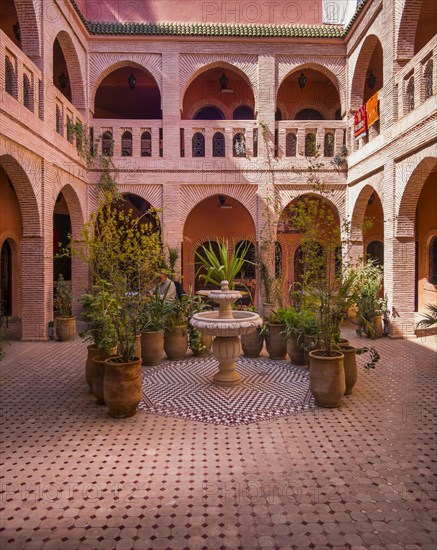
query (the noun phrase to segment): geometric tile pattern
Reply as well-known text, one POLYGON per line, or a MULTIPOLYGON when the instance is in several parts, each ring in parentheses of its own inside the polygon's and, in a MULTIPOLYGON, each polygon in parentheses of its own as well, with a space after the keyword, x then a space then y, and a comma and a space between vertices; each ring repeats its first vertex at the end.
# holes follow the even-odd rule
MULTIPOLYGON (((112 419, 104 406, 97 406, 84 380, 86 345, 78 339, 71 343, 49 342, 15 342, 6 348, 6 358, 0 362, 0 550, 308 550, 435 550, 437 541, 437 464, 436 460, 437 400, 436 337, 409 340, 378 339, 372 342, 382 356, 375 370, 363 371, 364 356, 358 357, 358 383, 337 409, 317 409, 261 422, 231 426, 142 413, 122 420, 112 419)), ((353 327, 344 326, 342 334, 357 346, 371 343, 357 337, 353 327)), ((286 371, 288 364, 280 361, 281 372, 286 371)))
POLYGON ((227 388, 214 385, 211 380, 218 369, 216 358, 209 356, 176 361, 143 370, 143 399, 139 406, 141 410, 151 414, 217 424, 232 426, 257 422, 304 412, 314 409, 314 402, 309 389, 309 377, 307 368, 292 365, 286 361, 275 361, 265 358, 247 358, 241 355, 237 362, 237 369, 242 376, 242 384, 227 388))

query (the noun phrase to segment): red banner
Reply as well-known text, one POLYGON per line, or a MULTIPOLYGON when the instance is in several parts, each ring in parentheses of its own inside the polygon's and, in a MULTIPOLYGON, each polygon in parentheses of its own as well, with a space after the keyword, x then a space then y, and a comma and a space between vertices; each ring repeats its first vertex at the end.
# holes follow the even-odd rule
POLYGON ((359 139, 360 137, 364 137, 367 133, 367 120, 366 105, 362 105, 357 111, 354 116, 354 135, 355 139, 359 139))

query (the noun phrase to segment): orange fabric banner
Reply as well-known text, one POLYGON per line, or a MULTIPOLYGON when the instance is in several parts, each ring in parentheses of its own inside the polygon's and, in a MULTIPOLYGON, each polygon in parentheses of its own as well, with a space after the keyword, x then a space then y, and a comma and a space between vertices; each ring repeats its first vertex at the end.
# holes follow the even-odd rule
POLYGON ((367 120, 367 126, 369 127, 379 120, 378 103, 378 91, 366 102, 367 120))

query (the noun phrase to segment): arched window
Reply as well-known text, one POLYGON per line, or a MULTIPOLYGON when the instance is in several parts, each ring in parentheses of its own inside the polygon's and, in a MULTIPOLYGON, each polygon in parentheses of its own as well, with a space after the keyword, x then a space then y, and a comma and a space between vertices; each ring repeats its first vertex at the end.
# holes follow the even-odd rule
POLYGON ((132 133, 129 131, 125 131, 122 135, 121 146, 122 152, 122 156, 132 156, 132 133))
POLYGON ((233 120, 253 120, 254 118, 254 113, 252 108, 248 106, 244 105, 241 105, 234 110, 233 115, 233 120))
POLYGON ((275 121, 282 121, 282 113, 280 109, 281 108, 277 108, 275 114, 275 121))
POLYGON ((282 261, 283 257, 282 252, 282 248, 281 244, 277 241, 275 243, 275 277, 278 278, 282 277, 282 261))
POLYGON ((305 156, 315 156, 316 152, 316 134, 314 133, 307 133, 305 137, 305 156))
POLYGON ((367 247, 366 253, 367 255, 367 259, 372 260, 376 265, 383 266, 384 264, 384 246, 382 242, 376 240, 369 243, 367 247))
POLYGON ((295 120, 324 120, 324 118, 322 114, 318 111, 314 109, 304 109, 299 112, 295 115, 295 120))
POLYGON ((433 96, 433 60, 429 60, 425 67, 424 74, 424 99, 426 100, 433 96))
POLYGON ((246 155, 246 145, 245 138, 244 134, 240 133, 236 133, 233 138, 233 156, 236 157, 245 157, 246 155))
POLYGON ((12 316, 12 280, 13 282, 12 273, 12 251, 8 240, 5 240, 1 248, 1 252, 0 273, 1 277, 0 292, 0 315, 12 316))
POLYGON ((197 132, 193 135, 192 142, 192 157, 204 157, 205 155, 205 140, 204 136, 201 132, 197 132))
POLYGON ((406 89, 406 111, 407 113, 411 112, 414 108, 415 104, 415 91, 414 76, 412 76, 408 81, 408 83, 406 89))
POLYGON ((5 57, 5 91, 11 95, 11 96, 15 97, 14 90, 14 69, 11 60, 7 57, 5 57))
POLYGON ((102 155, 105 156, 112 156, 113 154, 113 139, 112 132, 108 131, 105 131, 102 138, 102 155))
POLYGON ((224 120, 224 115, 222 111, 218 108, 213 106, 207 106, 203 107, 197 111, 193 118, 195 120, 224 120))
POLYGON ((334 155, 334 134, 330 132, 329 132, 325 134, 324 141, 324 156, 327 157, 333 157, 334 155))
POLYGON ((141 156, 145 156, 150 157, 152 154, 152 144, 151 133, 148 131, 146 131, 142 133, 141 138, 141 156))
POLYGON ((58 104, 57 106, 56 104, 56 132, 61 135, 63 135, 63 119, 61 109, 58 104))
POLYGON ((437 285, 437 236, 433 236, 430 242, 429 249, 429 266, 428 281, 432 284, 437 285))
POLYGON ((28 77, 25 73, 23 76, 23 103, 26 108, 33 112, 33 108, 32 93, 31 85, 28 77))
POLYGON ((213 156, 216 157, 225 157, 225 140, 224 136, 222 132, 216 132, 213 137, 213 156))
POLYGON ((288 133, 286 137, 286 156, 289 157, 294 157, 296 156, 297 148, 297 138, 295 133, 288 133))
POLYGON ((245 240, 238 242, 235 246, 235 250, 241 249, 241 250, 248 246, 248 251, 246 255, 244 264, 243 264, 242 268, 237 275, 236 278, 241 279, 255 279, 255 248, 254 244, 250 241, 245 240), (251 261, 253 263, 247 263, 251 261))

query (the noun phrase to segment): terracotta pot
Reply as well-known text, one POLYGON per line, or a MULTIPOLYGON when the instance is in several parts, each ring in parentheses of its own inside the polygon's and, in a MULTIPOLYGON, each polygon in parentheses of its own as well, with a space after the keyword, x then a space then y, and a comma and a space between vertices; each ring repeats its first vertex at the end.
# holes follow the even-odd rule
POLYGON ((141 333, 141 350, 142 364, 146 366, 151 366, 159 364, 162 360, 164 351, 164 333, 161 329, 160 331, 146 332, 141 333))
POLYGON ((341 346, 341 351, 344 355, 344 361, 345 383, 346 387, 345 391, 345 395, 348 395, 352 393, 352 390, 357 380, 357 375, 356 349, 352 346, 341 346))
POLYGON ((93 362, 93 358, 101 354, 100 350, 92 344, 87 347, 88 353, 86 362, 85 373, 85 377, 91 393, 92 393, 92 374, 94 366, 93 362))
POLYGON ((305 359, 304 350, 300 343, 301 340, 303 343, 303 338, 296 335, 292 335, 287 338, 286 343, 287 348, 287 352, 290 358, 292 364, 303 365, 305 364, 305 359))
POLYGON ((267 323, 269 330, 269 334, 265 337, 266 343, 266 347, 269 354, 270 358, 280 360, 285 359, 287 352, 286 341, 282 333, 285 329, 285 324, 277 324, 267 323))
POLYGON ((193 354, 193 356, 199 357, 200 356, 205 356, 209 354, 213 343, 213 337, 211 336, 206 335, 202 334, 200 342, 201 346, 202 349, 198 350, 199 349, 192 350, 193 354))
POLYGON ((241 344, 243 352, 246 357, 254 358, 258 357, 261 352, 263 348, 264 342, 263 336, 260 335, 261 327, 257 327, 255 331, 248 334, 241 335, 241 344))
POLYGON ((374 338, 381 338, 383 334, 383 330, 382 315, 378 315, 374 317, 373 321, 373 325, 375 333, 374 334, 374 338))
POLYGON ((64 318, 58 317, 56 320, 56 334, 59 341, 73 341, 75 336, 76 326, 76 317, 72 317, 64 318))
POLYGON ((183 326, 179 326, 169 329, 164 332, 164 350, 166 354, 168 359, 173 360, 179 360, 184 358, 186 354, 188 347, 188 329, 184 324, 183 326))
POLYGON ((310 363, 310 359, 309 352, 315 349, 319 349, 322 345, 319 337, 310 335, 305 335, 304 338, 304 345, 305 347, 304 351, 305 363, 308 367, 310 363))
POLYGON ((115 418, 124 418, 132 416, 137 412, 137 407, 141 399, 142 395, 141 362, 139 358, 133 361, 125 363, 120 362, 120 357, 112 358, 105 360, 105 369, 103 387, 103 395, 104 401, 109 410, 109 414, 115 418))
POLYGON ((104 382, 106 365, 105 358, 97 355, 93 359, 92 381, 91 392, 96 398, 97 404, 101 405, 105 405, 104 394, 104 382))
POLYGON ((309 353, 310 357, 310 389, 314 396, 316 404, 321 407, 332 408, 339 407, 346 388, 345 384, 344 361, 344 354, 339 351, 333 351, 333 357, 326 357, 323 350, 314 350, 309 353))

